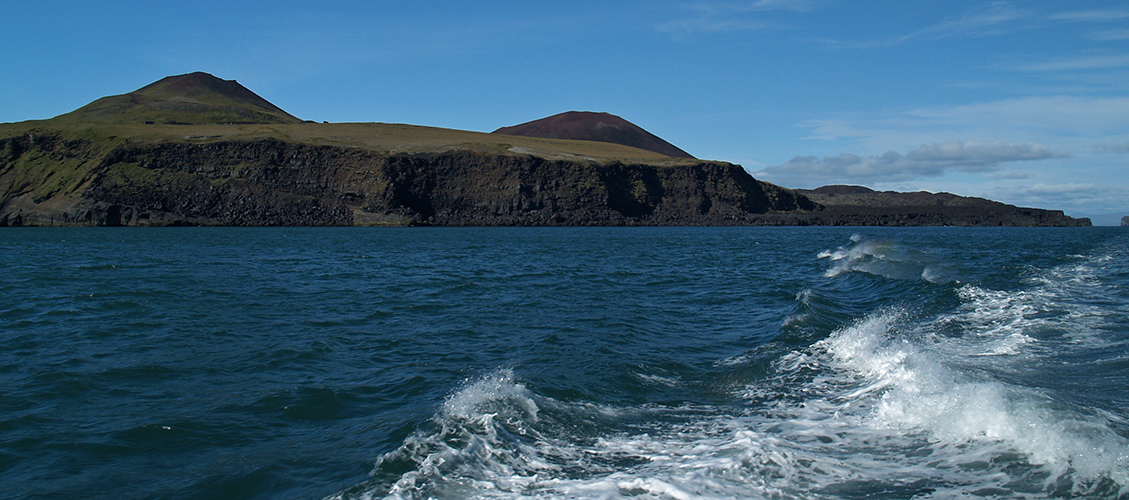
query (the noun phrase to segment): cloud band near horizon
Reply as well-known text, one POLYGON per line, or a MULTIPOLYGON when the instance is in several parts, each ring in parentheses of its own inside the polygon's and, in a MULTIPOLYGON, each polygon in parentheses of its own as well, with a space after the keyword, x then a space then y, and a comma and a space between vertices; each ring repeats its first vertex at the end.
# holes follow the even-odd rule
POLYGON ((770 166, 756 173, 771 179, 788 179, 794 184, 806 184, 810 181, 816 181, 820 184, 835 183, 851 183, 872 184, 876 182, 901 182, 926 177, 939 177, 950 171, 982 173, 998 171, 1003 163, 1026 161, 1035 161, 1070 157, 1069 153, 1054 150, 1041 145, 1030 143, 984 142, 951 140, 944 143, 924 144, 920 147, 903 155, 891 150, 880 156, 863 157, 848 153, 820 158, 812 156, 797 156, 780 165, 770 166))

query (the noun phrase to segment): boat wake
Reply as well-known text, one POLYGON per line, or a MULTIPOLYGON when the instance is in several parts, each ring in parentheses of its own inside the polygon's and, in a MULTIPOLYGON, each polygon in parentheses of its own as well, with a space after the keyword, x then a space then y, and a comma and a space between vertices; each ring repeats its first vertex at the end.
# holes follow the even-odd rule
MULTIPOLYGON (((995 290, 979 285, 948 282, 946 294, 957 302, 938 313, 896 303, 868 313, 801 348, 783 349, 770 362, 768 372, 733 386, 731 400, 723 404, 619 407, 555 400, 527 388, 511 370, 500 370, 470 381, 450 395, 437 413, 399 448, 380 459, 370 480, 331 497, 341 499, 394 498, 726 498, 1042 498, 1051 497, 1129 498, 1129 425, 1112 410, 1079 403, 1067 389, 1041 377, 1082 371, 1126 321, 1093 304, 1109 287, 1092 274, 1102 260, 1081 258, 1076 262, 1032 275, 1022 290, 995 290)), ((923 279, 943 262, 922 263, 924 253, 857 240, 845 251, 820 256, 834 262, 824 279, 858 271, 887 279, 923 279)), ((737 356, 717 363, 719 381, 757 361, 755 356, 737 356)), ((810 320, 796 314, 781 322, 789 329, 810 320)), ((810 293, 800 292, 796 300, 811 308, 810 293)))

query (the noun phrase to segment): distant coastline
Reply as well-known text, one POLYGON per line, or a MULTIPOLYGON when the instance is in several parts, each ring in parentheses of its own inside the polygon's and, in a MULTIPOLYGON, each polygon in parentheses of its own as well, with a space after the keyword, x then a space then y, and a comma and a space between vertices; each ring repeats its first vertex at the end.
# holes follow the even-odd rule
POLYGON ((200 72, 168 77, 131 93, 106 97, 53 119, 0 125, 0 226, 148 226, 193 225, 246 226, 479 226, 694 225, 1089 226, 1089 219, 1068 217, 1060 211, 1028 208, 950 194, 878 192, 860 186, 828 186, 813 190, 794 190, 757 180, 739 165, 698 159, 624 119, 605 113, 571 112, 487 133, 392 124, 321 124, 299 120, 237 83, 200 72))

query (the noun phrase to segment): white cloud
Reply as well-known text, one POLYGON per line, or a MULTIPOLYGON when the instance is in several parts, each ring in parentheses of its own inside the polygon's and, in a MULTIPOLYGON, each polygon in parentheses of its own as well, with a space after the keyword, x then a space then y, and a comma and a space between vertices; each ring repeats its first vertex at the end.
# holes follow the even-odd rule
POLYGON ((1083 214, 1104 213, 1125 209, 1125 200, 1129 199, 1129 187, 1122 185, 1111 185, 1087 183, 1074 183, 1048 184, 1041 183, 1030 186, 998 188, 987 194, 991 198, 1022 206, 1047 207, 1063 210, 1070 214, 1083 214))
POLYGON ((758 0, 753 2, 737 3, 725 3, 703 2, 689 6, 691 10, 696 11, 696 15, 674 21, 658 24, 657 29, 662 32, 678 36, 687 36, 694 33, 715 33, 758 30, 776 28, 778 24, 750 17, 750 13, 774 11, 790 11, 799 13, 808 12, 815 7, 816 0, 758 0))
POLYGON ((769 23, 755 21, 735 19, 718 19, 701 17, 699 18, 691 18, 662 24, 657 27, 659 31, 673 35, 686 36, 695 33, 705 33, 709 34, 726 32, 759 30, 774 27, 769 23))
POLYGON ((1012 69, 1022 71, 1030 71, 1034 72, 1053 71, 1100 70, 1129 67, 1129 55, 1111 55, 1109 56, 1091 56, 1062 59, 1041 63, 1016 66, 1012 69))
POLYGON ((1030 17, 1028 12, 1017 8, 1007 2, 992 2, 979 9, 966 12, 954 19, 946 21, 900 36, 881 40, 859 41, 823 40, 827 44, 834 47, 859 48, 863 49, 893 46, 916 39, 931 40, 959 37, 974 38, 1004 34, 1010 31, 1005 25, 1030 17))
POLYGON ((1112 41, 1129 40, 1129 29, 1124 29, 1122 30, 1106 30, 1094 32, 1089 34, 1090 38, 1097 41, 1112 41))
POLYGON ((995 166, 1004 162, 1040 160, 1054 158, 1069 157, 1067 153, 1054 151, 1043 146, 1029 143, 1007 143, 1000 141, 989 143, 971 141, 965 142, 951 140, 942 144, 923 145, 916 150, 907 153, 906 158, 913 161, 955 167, 959 170, 972 171, 982 171, 995 170, 995 166))
POLYGON ((999 170, 1001 163, 1024 161, 1033 161, 1069 157, 1067 153, 1053 150, 1044 146, 1028 143, 984 142, 951 140, 944 143, 924 144, 920 147, 903 155, 892 150, 880 156, 862 157, 848 153, 820 158, 812 156, 798 156, 781 165, 766 168, 756 174, 775 180, 784 179, 800 184, 807 184, 811 181, 821 184, 840 183, 856 183, 867 184, 911 181, 922 177, 938 177, 949 171, 960 172, 993 172, 999 170))
POLYGON ((1017 8, 1006 2, 994 2, 987 5, 985 9, 965 13, 960 18, 950 21, 941 23, 923 32, 934 34, 941 37, 964 35, 973 37, 1000 33, 998 26, 1006 23, 1024 18, 1028 16, 1027 12, 1017 8))
POLYGON ((1064 12, 1050 16, 1050 19, 1077 22, 1106 22, 1129 18, 1129 10, 1119 9, 1096 9, 1092 10, 1088 10, 1064 12))
POLYGON ((1129 192, 1123 173, 1129 166, 1129 97, 1098 97, 1055 95, 997 100, 954 106, 926 107, 878 114, 862 113, 805 121, 798 125, 809 129, 810 149, 830 156, 800 156, 779 165, 780 159, 752 174, 788 187, 812 187, 840 183, 861 184, 881 189, 946 191, 968 196, 980 196, 1013 204, 1065 210, 1069 213, 1104 213, 1124 209, 1129 192), (945 147, 948 143, 937 143, 947 137, 978 137, 982 143, 959 143, 963 148, 945 147), (1081 188, 1079 182, 1098 186, 1092 192, 1081 188), (838 151, 859 151, 864 155, 838 155, 838 151), (879 156, 874 154, 890 150, 897 152, 879 156))
POLYGON ((801 122, 798 126, 810 129, 809 139, 825 141, 847 141, 852 149, 875 151, 905 148, 910 145, 934 142, 945 137, 976 137, 1013 142, 1033 142, 1076 151, 1089 148, 1097 141, 1084 138, 1122 137, 1129 128, 1129 97, 1044 96, 1009 99, 945 107, 917 108, 874 117, 861 114, 851 117, 827 118, 801 122))
POLYGON ((1032 173, 1028 172, 1012 171, 1000 172, 990 175, 992 179, 1007 180, 1015 180, 1030 179, 1035 177, 1032 173))
POLYGON ((807 12, 813 8, 815 2, 811 0, 758 0, 747 6, 741 8, 741 10, 754 11, 781 10, 789 10, 797 12, 807 12))

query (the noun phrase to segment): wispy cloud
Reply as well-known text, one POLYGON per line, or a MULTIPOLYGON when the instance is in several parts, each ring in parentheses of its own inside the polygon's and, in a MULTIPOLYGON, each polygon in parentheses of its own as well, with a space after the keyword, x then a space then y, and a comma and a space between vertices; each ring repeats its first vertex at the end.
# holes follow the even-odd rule
POLYGON ((907 114, 938 124, 974 126, 984 129, 995 129, 1007 135, 1028 135, 1021 132, 1035 132, 1058 136, 1067 135, 1104 135, 1129 126, 1129 97, 1096 98, 1073 96, 1040 96, 993 101, 945 108, 928 108, 915 110, 907 114))
POLYGON ((1052 19, 1057 20, 1077 22, 1106 22, 1119 20, 1129 18, 1129 10, 1123 9, 1095 9, 1091 10, 1085 10, 1064 12, 1048 16, 1052 19))
POLYGON ((1099 41, 1114 41, 1129 40, 1129 29, 1123 29, 1121 30, 1106 30, 1093 32, 1088 35, 1092 40, 1099 41))
POLYGON ((1112 211, 1114 207, 1124 207, 1124 199, 1129 199, 1129 187, 1118 185, 1108 185, 1089 183, 1039 183, 1029 186, 1020 186, 1000 187, 985 194, 994 199, 1002 200, 1023 206, 1052 207, 1065 210, 1069 213, 1105 213, 1102 211, 1112 211))
MULTIPOLYGON (((1062 59, 1046 63, 1021 66, 1016 69, 1027 71, 1057 71, 1100 70, 1125 67, 1129 66, 1129 56, 1119 55, 1107 56, 1085 56, 1072 59, 1062 59)), ((1076 23, 1102 23, 1119 22, 1129 18, 1129 9, 1109 8, 1111 9, 1095 9, 1064 12, 1048 16, 1052 20, 1076 23)), ((1129 40, 1129 29, 1120 28, 1093 31, 1084 35, 1091 40, 1101 42, 1112 42, 1129 40)))
POLYGON ((1129 67, 1129 55, 1106 55, 1104 56, 1086 56, 1074 58, 1066 58, 1040 63, 1016 66, 1012 69, 1020 71, 1040 72, 1061 71, 1099 70, 1129 67))
POLYGON ((1016 21, 1030 17, 1030 13, 1007 2, 992 2, 974 10, 967 11, 956 18, 941 22, 900 36, 883 39, 858 41, 824 40, 828 45, 849 48, 872 48, 893 46, 915 40, 935 40, 949 38, 974 38, 1004 34, 1011 30, 1008 26, 1016 21))
POLYGON ((809 128, 811 147, 830 156, 799 156, 785 162, 754 170, 753 175, 788 187, 807 187, 843 183, 902 190, 942 190, 964 195, 981 196, 1014 204, 1060 209, 1075 213, 1103 213, 1124 205, 1129 193, 1119 173, 1129 159, 1129 97, 1043 96, 997 100, 954 106, 925 107, 890 113, 848 115, 805 121, 799 126, 809 128), (1070 183, 1094 183, 1101 188, 1093 192, 1066 192, 1070 183), (945 137, 977 137, 983 142, 942 142, 945 137), (1032 185, 1037 182, 1043 185, 1036 190, 1032 185), (837 153, 851 150, 855 155, 837 153))
POLYGON ((964 36, 975 37, 1002 33, 1000 26, 1030 16, 1027 11, 1019 9, 1007 2, 993 2, 978 10, 965 13, 957 19, 941 23, 921 31, 921 35, 933 35, 939 37, 964 36))
POLYGON ((757 12, 776 11, 780 10, 798 12, 807 12, 814 9, 818 5, 818 0, 757 0, 750 2, 700 2, 688 5, 692 9, 708 15, 724 15, 742 12, 757 12))
POLYGON ((1007 180, 1030 179, 1035 177, 1033 173, 1020 171, 1008 171, 1002 172, 993 173, 990 177, 993 179, 1007 180))
POLYGON ((1129 154, 1129 142, 1125 142, 1121 143, 1100 143, 1093 146, 1094 151, 1098 153, 1117 154, 1129 154))
POLYGON ((815 6, 816 2, 812 0, 758 0, 746 6, 737 8, 742 10, 751 11, 786 10, 797 12, 806 12, 812 10, 815 6))
POLYGON ((686 36, 697 33, 713 34, 727 32, 762 30, 774 27, 772 23, 751 20, 733 19, 717 19, 700 17, 685 19, 661 24, 656 28, 661 32, 679 36, 686 36))
POLYGON ((1033 161, 1069 157, 1068 153, 1053 150, 1041 145, 1029 143, 984 142, 951 140, 946 142, 924 145, 903 155, 892 150, 880 156, 863 157, 847 153, 819 158, 812 156, 798 156, 781 165, 768 167, 757 173, 771 179, 784 178, 794 183, 809 184, 811 180, 819 184, 836 183, 851 183, 872 184, 878 182, 903 182, 925 177, 943 176, 947 171, 962 172, 996 172, 1002 163, 1025 161, 1033 161))
MULTIPOLYGON (((805 121, 798 125, 811 130, 808 139, 823 141, 847 141, 862 150, 877 151, 903 148, 908 145, 933 142, 948 137, 971 137, 1041 143, 1062 145, 1064 138, 1092 138, 1119 137, 1129 128, 1129 97, 1039 96, 989 101, 955 106, 918 108, 873 117, 862 115, 851 117, 824 118, 805 121)), ((1089 148, 1093 140, 1072 147, 1089 148)))
POLYGON ((678 36, 687 36, 697 33, 712 34, 716 33, 759 30, 775 28, 780 24, 756 17, 751 14, 773 11, 789 11, 799 13, 808 12, 816 7, 817 0, 759 0, 751 2, 737 3, 728 2, 724 3, 704 2, 685 6, 695 15, 657 25, 658 31, 678 36))

